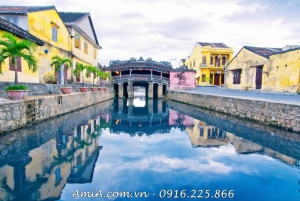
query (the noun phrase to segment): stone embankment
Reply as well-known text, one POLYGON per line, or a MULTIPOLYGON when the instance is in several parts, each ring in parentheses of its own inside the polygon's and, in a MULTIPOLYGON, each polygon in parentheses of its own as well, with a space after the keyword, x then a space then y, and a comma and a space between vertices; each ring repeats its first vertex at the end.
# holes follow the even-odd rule
MULTIPOLYGON (((28 95, 31 96, 41 95, 56 94, 62 94, 61 89, 61 85, 57 84, 53 84, 35 83, 18 83, 21 85, 29 86, 30 90, 28 95)), ((11 82, 0 82, 0 98, 8 98, 4 89, 8 86, 15 84, 11 82)), ((79 87, 83 87, 81 83, 73 83, 71 84, 67 84, 68 87, 72 87, 73 88, 73 92, 80 92, 79 87)), ((84 84, 85 87, 92 87, 93 85, 91 84, 84 84)), ((99 87, 99 85, 95 85, 95 86, 99 87)))
POLYGON ((257 121, 265 124, 287 129, 296 132, 300 132, 300 105, 294 104, 288 104, 272 102, 260 100, 241 98, 231 97, 212 95, 191 93, 187 92, 173 91, 168 91, 168 99, 196 106, 202 108, 208 109, 232 115, 240 117, 245 119, 257 121))
POLYGON ((113 98, 114 94, 109 91, 96 91, 98 92, 74 93, 70 94, 54 95, 49 95, 28 97, 27 99, 23 100, 9 101, 0 103, 0 134, 7 132, 39 122, 67 113, 98 103, 108 100, 113 98))

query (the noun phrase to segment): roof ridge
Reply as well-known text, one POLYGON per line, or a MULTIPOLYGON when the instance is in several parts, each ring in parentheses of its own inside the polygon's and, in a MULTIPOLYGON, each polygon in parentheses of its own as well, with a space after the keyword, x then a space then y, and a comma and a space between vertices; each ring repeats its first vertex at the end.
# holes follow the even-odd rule
POLYGON ((15 35, 34 42, 41 46, 43 46, 45 42, 35 36, 31 34, 27 31, 16 25, 4 19, 0 18, 0 28, 4 30, 5 31, 10 32, 15 35), (4 23, 1 23, 2 22, 4 23), (1 26, 2 25, 4 26, 1 26))

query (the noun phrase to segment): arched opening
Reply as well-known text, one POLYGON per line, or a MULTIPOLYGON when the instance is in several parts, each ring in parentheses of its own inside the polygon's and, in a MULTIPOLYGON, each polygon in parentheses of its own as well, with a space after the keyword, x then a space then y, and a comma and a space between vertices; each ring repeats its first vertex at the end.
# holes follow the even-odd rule
POLYGON ((163 96, 165 96, 167 92, 167 86, 165 85, 163 85, 163 96))
POLYGON ((153 114, 158 114, 158 100, 157 99, 153 99, 153 114))
POLYGON ((155 83, 153 85, 153 98, 158 98, 158 85, 159 84, 155 83))
POLYGON ((126 82, 127 83, 123 83, 123 96, 124 98, 128 98, 128 83, 126 82))
POLYGON ((119 88, 118 84, 114 84, 113 86, 114 92, 114 96, 115 98, 119 98, 119 88))

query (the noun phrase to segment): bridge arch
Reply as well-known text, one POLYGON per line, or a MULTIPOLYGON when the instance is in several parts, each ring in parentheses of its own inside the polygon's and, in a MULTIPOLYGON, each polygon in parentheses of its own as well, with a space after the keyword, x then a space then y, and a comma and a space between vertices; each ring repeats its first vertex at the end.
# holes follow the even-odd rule
POLYGON ((104 70, 110 70, 112 78, 112 82, 114 85, 118 84, 118 98, 133 98, 134 92, 133 94, 134 86, 144 86, 146 89, 146 96, 149 98, 163 98, 167 91, 170 83, 170 73, 172 69, 171 63, 162 61, 160 62, 154 61, 151 59, 144 60, 142 57, 138 60, 133 58, 129 60, 123 61, 111 61, 109 66, 104 70))

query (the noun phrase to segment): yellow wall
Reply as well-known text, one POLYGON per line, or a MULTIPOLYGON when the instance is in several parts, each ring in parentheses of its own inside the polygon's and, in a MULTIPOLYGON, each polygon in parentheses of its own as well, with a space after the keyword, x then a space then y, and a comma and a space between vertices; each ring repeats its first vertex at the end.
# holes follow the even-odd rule
POLYGON ((216 57, 221 54, 221 58, 226 55, 227 57, 227 63, 232 59, 233 55, 233 48, 213 48, 209 46, 200 46, 197 42, 194 47, 190 56, 186 59, 185 64, 190 69, 196 70, 196 85, 203 85, 204 80, 202 80, 202 75, 205 74, 206 78, 210 78, 210 74, 213 74, 211 84, 212 82, 214 85, 214 79, 215 75, 214 74, 220 74, 219 79, 219 84, 221 84, 221 74, 224 74, 224 69, 225 65, 222 65, 222 59, 220 62, 220 67, 215 66, 215 57, 216 57), (206 56, 206 64, 202 64, 202 60, 203 56, 206 56), (213 54, 214 59, 213 61, 213 65, 210 64, 210 58, 213 54))
MULTIPOLYGON (((255 89, 255 82, 256 68, 250 68, 251 66, 262 65, 268 63, 268 59, 259 55, 256 54, 244 48, 243 48, 230 63, 228 66, 228 70, 226 73, 226 85, 228 88, 237 89, 255 89), (233 70, 234 69, 242 69, 241 73, 240 84, 233 84, 233 74, 231 70, 233 70)), ((263 67, 263 72, 265 68, 266 67, 263 67)), ((264 73, 263 75, 263 80, 264 78, 264 73)))
MULTIPOLYGON (((36 71, 34 74, 33 72, 29 70, 27 63, 24 59, 21 60, 22 72, 18 72, 18 81, 20 82, 24 82, 35 83, 39 82, 39 77, 38 79, 39 71, 36 71)), ((5 82, 14 82, 15 76, 15 72, 10 70, 9 69, 9 59, 6 59, 3 65, 2 64, 2 69, 3 75, 0 75, 0 81, 5 82)), ((4 32, 3 30, 0 30, 0 35, 1 39, 4 32)), ((36 51, 34 54, 38 60, 37 54, 38 55, 36 51)), ((20 40, 23 38, 16 37, 20 40)), ((37 49, 39 48, 37 45, 37 49)))
POLYGON ((232 61, 228 66, 228 70, 229 70, 226 74, 226 84, 228 88, 237 89, 253 90, 256 86, 255 80, 256 74, 256 68, 249 68, 252 66, 263 65, 262 82, 262 86, 261 90, 271 91, 278 92, 285 92, 296 93, 299 89, 299 85, 300 75, 299 71, 300 61, 300 55, 299 50, 295 50, 279 54, 272 55, 269 59, 258 55, 244 48, 240 52, 232 61), (241 84, 233 84, 233 74, 230 70, 238 68, 242 68, 241 75, 241 84))
MULTIPOLYGON (((41 11, 36 12, 28 13, 28 32, 45 42, 45 45, 38 48, 38 53, 39 61, 38 65, 39 69, 39 81, 44 84, 44 75, 49 72, 53 72, 54 71, 50 66, 52 56, 57 56, 71 58, 70 54, 72 46, 71 38, 69 33, 63 22, 55 10, 47 10, 41 11), (58 33, 57 34, 57 42, 52 40, 52 26, 57 26, 58 33), (48 54, 44 53, 45 48, 49 50, 48 54)), ((70 79, 70 73, 68 73, 68 79, 70 79)))
MULTIPOLYGON (((80 48, 75 47, 75 37, 72 38, 72 51, 75 56, 73 58, 73 68, 77 67, 76 66, 76 62, 79 62, 85 65, 94 66, 98 66, 98 47, 93 44, 77 31, 76 29, 72 28, 72 35, 75 36, 75 34, 79 34, 80 38, 81 47, 80 48), (88 53, 85 53, 84 50, 84 43, 85 41, 88 45, 88 53), (94 50, 96 50, 96 56, 94 59, 94 50)), ((87 83, 93 83, 93 76, 92 74, 90 78, 88 78, 84 77, 84 82, 87 83)), ((95 79, 95 85, 99 79, 95 79)), ((83 80, 79 81, 82 82, 82 81, 83 80)), ((75 82, 75 77, 74 80, 75 82)))
POLYGON ((290 92, 295 93, 299 91, 300 73, 299 74, 300 60, 300 49, 295 50, 280 54, 277 54, 270 56, 268 64, 263 70, 267 73, 263 73, 263 81, 262 90, 274 91, 279 92, 290 92))

